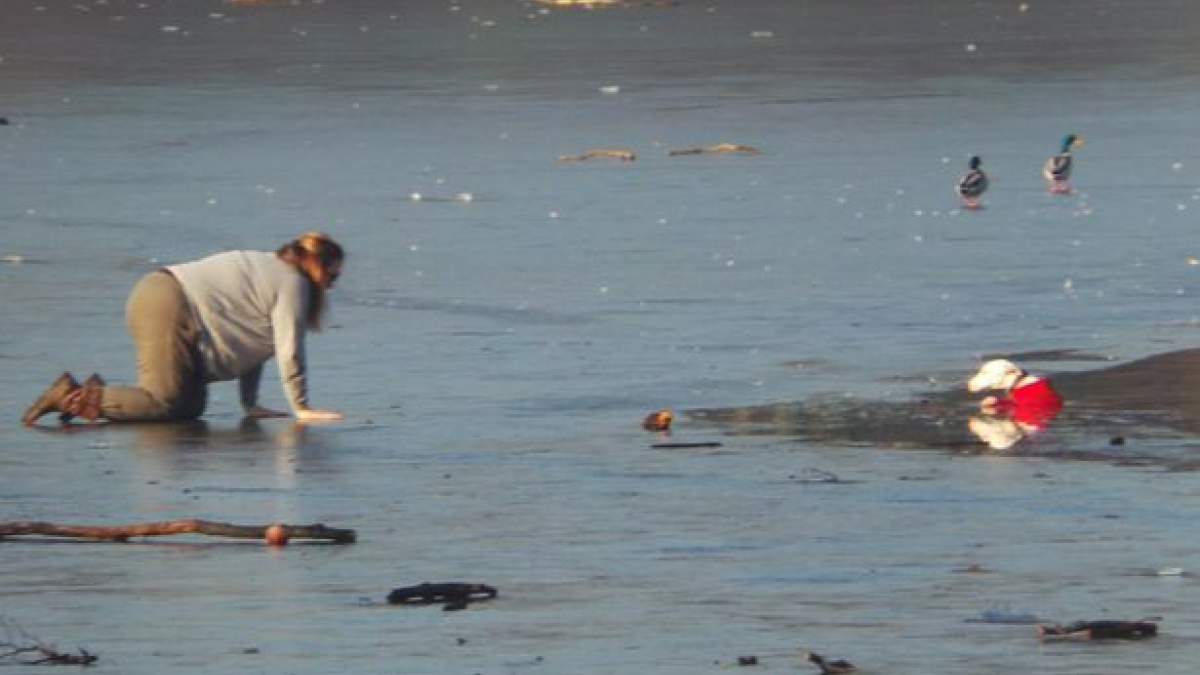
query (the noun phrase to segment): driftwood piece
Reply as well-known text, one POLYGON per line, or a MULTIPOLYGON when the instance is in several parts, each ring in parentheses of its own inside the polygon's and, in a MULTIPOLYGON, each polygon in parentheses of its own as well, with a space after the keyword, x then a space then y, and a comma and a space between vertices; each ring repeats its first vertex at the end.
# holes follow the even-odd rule
POLYGON ((113 526, 65 525, 33 521, 0 523, 0 538, 19 536, 33 536, 56 537, 123 542, 135 537, 187 534, 200 534, 235 538, 266 539, 270 529, 276 538, 271 543, 278 545, 286 542, 290 539, 309 539, 326 540, 335 543, 353 543, 357 537, 354 530, 329 528, 322 524, 300 525, 271 524, 264 526, 247 526, 195 519, 180 520, 113 526), (279 539, 279 530, 283 531, 283 539, 279 539))
POLYGON ((566 155, 558 157, 560 162, 574 162, 583 161, 594 158, 612 158, 629 162, 636 160, 636 155, 634 151, 626 149, 594 148, 589 149, 578 155, 566 155))
POLYGON ((562 8, 574 8, 595 9, 617 7, 627 8, 646 7, 675 7, 681 3, 677 0, 645 0, 641 1, 623 0, 533 0, 539 4, 562 8))
POLYGON ((719 143, 715 145, 673 150, 668 151, 668 156, 678 156, 708 154, 737 153, 752 155, 758 155, 762 152, 753 146, 734 143, 719 143))
POLYGON ((415 586, 396 588, 387 597, 389 604, 414 605, 444 604, 443 610, 452 610, 465 609, 468 603, 496 598, 497 589, 486 584, 453 582, 445 583, 430 583, 426 582, 415 586))

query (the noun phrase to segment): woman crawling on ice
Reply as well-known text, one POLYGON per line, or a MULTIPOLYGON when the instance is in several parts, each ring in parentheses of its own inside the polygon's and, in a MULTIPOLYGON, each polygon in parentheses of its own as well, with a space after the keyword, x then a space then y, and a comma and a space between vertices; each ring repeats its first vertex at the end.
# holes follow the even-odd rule
POLYGON ((81 384, 65 372, 32 404, 23 417, 24 424, 32 425, 45 414, 57 412, 63 424, 76 417, 91 421, 148 422, 193 420, 205 413, 208 383, 238 379, 243 409, 247 417, 273 417, 285 414, 258 405, 258 386, 264 363, 275 357, 283 389, 293 413, 300 421, 341 419, 341 413, 309 407, 305 347, 306 332, 320 329, 326 310, 326 294, 340 276, 344 258, 343 248, 325 233, 308 232, 273 251, 227 251, 196 261, 168 266, 145 275, 133 288, 126 305, 126 324, 137 353, 138 381, 134 386, 108 385, 96 374, 81 384))

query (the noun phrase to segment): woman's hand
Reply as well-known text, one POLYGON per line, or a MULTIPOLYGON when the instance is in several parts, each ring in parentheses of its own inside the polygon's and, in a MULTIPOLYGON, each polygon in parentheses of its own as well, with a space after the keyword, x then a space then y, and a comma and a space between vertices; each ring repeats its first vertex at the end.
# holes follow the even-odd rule
POLYGON ((254 419, 274 418, 281 417, 286 417, 287 413, 271 409, 256 405, 247 407, 244 411, 246 417, 254 419))
POLYGON ((306 408, 295 410, 296 418, 301 421, 326 421, 339 420, 343 418, 343 414, 335 411, 321 410, 306 408))

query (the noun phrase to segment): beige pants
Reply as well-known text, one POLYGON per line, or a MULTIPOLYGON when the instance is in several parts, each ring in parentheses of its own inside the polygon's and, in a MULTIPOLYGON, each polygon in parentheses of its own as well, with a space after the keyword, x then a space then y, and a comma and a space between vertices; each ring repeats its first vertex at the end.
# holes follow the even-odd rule
POLYGON ((198 347, 200 332, 181 286, 173 276, 163 269, 143 276, 132 290, 126 305, 126 326, 135 347, 138 375, 137 386, 105 386, 102 400, 102 416, 113 421, 179 421, 199 418, 205 410, 207 394, 198 347))

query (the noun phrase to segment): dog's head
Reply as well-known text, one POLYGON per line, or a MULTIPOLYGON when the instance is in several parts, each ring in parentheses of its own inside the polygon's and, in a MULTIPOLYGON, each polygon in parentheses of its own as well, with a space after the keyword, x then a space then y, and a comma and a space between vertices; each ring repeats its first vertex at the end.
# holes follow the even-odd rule
POLYGON ((1002 359, 987 361, 968 382, 968 389, 973 392, 991 389, 1002 390, 1009 390, 1025 375, 1024 371, 1015 364, 1010 361, 1002 359))

